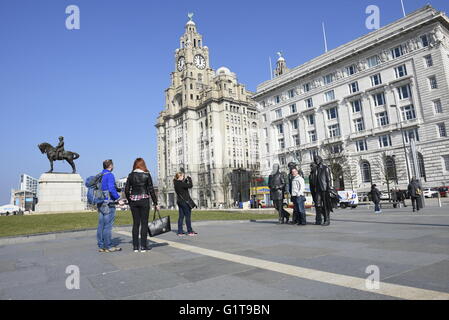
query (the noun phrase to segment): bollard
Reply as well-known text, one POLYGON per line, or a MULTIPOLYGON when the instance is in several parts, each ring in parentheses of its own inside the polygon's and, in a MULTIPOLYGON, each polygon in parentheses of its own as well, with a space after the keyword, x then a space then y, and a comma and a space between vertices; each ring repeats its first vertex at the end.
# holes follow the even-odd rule
POLYGON ((440 192, 438 192, 438 204, 440 208, 442 207, 441 196, 440 192))

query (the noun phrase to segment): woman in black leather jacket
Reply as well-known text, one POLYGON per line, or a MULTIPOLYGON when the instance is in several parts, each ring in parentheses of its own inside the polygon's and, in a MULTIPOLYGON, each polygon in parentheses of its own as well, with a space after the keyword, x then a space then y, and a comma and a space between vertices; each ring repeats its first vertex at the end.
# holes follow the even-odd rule
POLYGON ((132 232, 134 252, 139 252, 139 227, 140 229, 140 251, 145 253, 148 249, 147 242, 149 213, 150 211, 150 202, 149 200, 150 196, 155 207, 159 210, 157 199, 153 185, 151 176, 146 166, 145 162, 141 157, 135 160, 133 168, 133 172, 129 174, 126 184, 125 191, 125 195, 131 208, 133 219, 133 228, 132 232))

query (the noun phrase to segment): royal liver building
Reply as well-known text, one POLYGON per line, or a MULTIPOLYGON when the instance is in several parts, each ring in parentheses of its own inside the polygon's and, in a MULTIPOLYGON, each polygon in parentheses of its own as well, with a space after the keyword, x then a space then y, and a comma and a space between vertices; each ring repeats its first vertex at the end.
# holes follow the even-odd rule
POLYGON ((449 140, 447 131, 449 126, 449 18, 431 7, 427 6, 391 24, 335 49, 289 71, 282 56, 278 62, 277 77, 260 85, 254 98, 257 102, 260 113, 262 168, 263 174, 268 175, 273 164, 278 163, 285 168, 289 161, 295 160, 301 163, 302 170, 308 175, 314 154, 320 153, 331 166, 335 187, 367 191, 374 182, 383 190, 394 187, 405 188, 411 175, 420 177, 424 186, 434 187, 449 184, 449 140))
POLYGON ((202 207, 216 207, 229 205, 237 201, 249 201, 249 179, 259 168, 259 159, 258 122, 255 104, 251 98, 252 93, 247 91, 244 85, 238 83, 236 75, 224 66, 215 71, 209 65, 209 48, 204 45, 203 40, 190 16, 190 20, 185 27, 185 32, 180 41, 180 47, 176 50, 174 62, 174 71, 171 76, 171 85, 166 91, 166 104, 157 121, 158 139, 158 156, 159 196, 162 204, 171 207, 175 205, 176 199, 173 187, 173 177, 182 167, 193 179, 194 187, 192 191, 192 199, 202 207))

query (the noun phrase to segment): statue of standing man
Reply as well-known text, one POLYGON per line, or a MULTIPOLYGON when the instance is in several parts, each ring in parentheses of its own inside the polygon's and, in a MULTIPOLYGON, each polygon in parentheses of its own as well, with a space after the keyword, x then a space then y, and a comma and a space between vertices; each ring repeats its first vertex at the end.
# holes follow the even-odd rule
POLYGON ((272 173, 269 177, 269 184, 271 200, 273 201, 275 209, 279 212, 279 223, 281 224, 288 223, 290 214, 283 208, 284 193, 286 184, 284 176, 280 171, 279 164, 274 164, 272 173))
POLYGON ((320 156, 316 155, 314 157, 314 164, 311 168, 310 181, 310 187, 313 199, 315 204, 316 214, 316 225, 330 226, 330 212, 333 212, 333 206, 331 196, 331 175, 330 170, 328 166, 324 165, 323 160, 320 156), (324 217, 324 222, 322 225, 322 220, 324 217))

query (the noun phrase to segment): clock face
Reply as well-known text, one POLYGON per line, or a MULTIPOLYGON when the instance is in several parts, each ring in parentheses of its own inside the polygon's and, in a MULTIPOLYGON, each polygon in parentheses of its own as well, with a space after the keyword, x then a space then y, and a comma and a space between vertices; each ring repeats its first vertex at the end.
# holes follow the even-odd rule
POLYGON ((177 66, 178 71, 183 71, 185 67, 185 57, 181 57, 178 59, 177 66))
POLYGON ((194 58, 194 62, 196 67, 199 69, 205 69, 206 65, 206 61, 204 57, 201 55, 196 55, 194 58))

